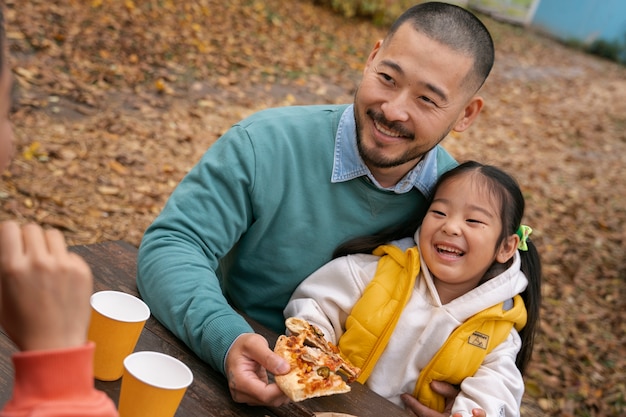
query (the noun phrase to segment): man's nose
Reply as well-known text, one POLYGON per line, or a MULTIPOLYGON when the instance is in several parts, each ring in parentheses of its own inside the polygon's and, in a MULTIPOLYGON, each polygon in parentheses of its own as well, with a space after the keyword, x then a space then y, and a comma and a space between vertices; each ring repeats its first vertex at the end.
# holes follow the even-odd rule
POLYGON ((406 122, 409 118, 409 112, 408 112, 410 96, 407 91, 396 91, 382 104, 381 109, 383 112, 386 119, 390 121, 397 121, 406 122))

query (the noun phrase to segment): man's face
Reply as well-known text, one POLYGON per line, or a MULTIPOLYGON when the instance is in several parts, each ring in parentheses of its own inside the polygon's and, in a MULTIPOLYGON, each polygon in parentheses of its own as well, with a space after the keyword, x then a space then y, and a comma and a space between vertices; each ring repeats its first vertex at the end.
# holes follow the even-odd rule
POLYGON ((472 92, 464 83, 473 63, 472 58, 455 51, 414 30, 409 24, 403 24, 392 38, 377 44, 368 59, 361 83, 355 97, 355 112, 358 144, 361 157, 377 179, 379 174, 397 173, 401 177, 417 163, 423 155, 436 145, 453 129, 462 130, 466 128, 462 121, 466 116, 466 108, 473 99, 472 92))
POLYGON ((8 67, 5 63, 4 68, 0 68, 0 172, 5 170, 8 166, 13 154, 13 146, 14 136, 12 126, 9 120, 9 114, 11 106, 11 94, 12 78, 8 67))

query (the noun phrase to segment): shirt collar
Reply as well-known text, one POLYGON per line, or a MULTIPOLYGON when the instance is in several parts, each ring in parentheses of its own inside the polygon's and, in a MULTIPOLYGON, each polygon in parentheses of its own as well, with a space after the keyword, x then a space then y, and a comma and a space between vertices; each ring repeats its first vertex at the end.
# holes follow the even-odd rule
POLYGON ((374 177, 361 158, 358 151, 356 140, 356 124, 354 114, 354 105, 349 105, 341 116, 336 135, 335 143, 333 169, 331 179, 331 183, 343 182, 365 176, 378 188, 400 194, 408 192, 415 186, 426 198, 430 198, 432 185, 437 181, 437 167, 436 148, 428 152, 416 166, 410 171, 393 187, 382 187, 374 177))

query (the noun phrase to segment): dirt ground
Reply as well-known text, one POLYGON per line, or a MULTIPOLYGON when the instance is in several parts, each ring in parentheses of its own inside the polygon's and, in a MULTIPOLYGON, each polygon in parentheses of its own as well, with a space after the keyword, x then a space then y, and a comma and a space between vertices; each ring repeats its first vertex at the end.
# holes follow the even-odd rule
MULTIPOLYGON (((13 120, 17 136, 16 158, 0 184, 0 219, 16 218, 62 229, 70 245, 122 239, 138 246, 144 230, 157 215, 174 187, 205 151, 232 123, 259 109, 282 105, 350 102, 367 54, 385 30, 362 20, 344 18, 306 1, 212 0, 76 1, 70 0, 17 2, 7 2, 7 28, 15 85, 13 120)), ((626 99, 626 67, 575 51, 535 33, 481 16, 494 35, 497 50, 496 65, 482 93, 488 103, 478 121, 466 133, 450 135, 443 144, 459 160, 474 159, 499 165, 516 175, 524 190, 527 201, 526 223, 534 228, 533 238, 542 255, 544 272, 542 321, 522 409, 523 416, 615 416, 626 412, 626 99)))

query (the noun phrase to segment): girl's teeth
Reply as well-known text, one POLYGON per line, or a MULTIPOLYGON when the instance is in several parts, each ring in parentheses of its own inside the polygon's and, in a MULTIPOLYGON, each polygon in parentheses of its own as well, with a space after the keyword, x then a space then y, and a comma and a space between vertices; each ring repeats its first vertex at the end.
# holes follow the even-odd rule
POLYGON ((438 246, 437 249, 441 252, 446 252, 453 253, 458 255, 462 255, 462 252, 456 249, 449 247, 442 246, 438 246))

